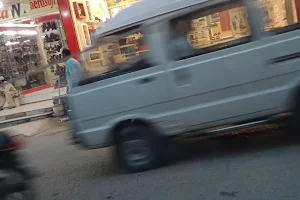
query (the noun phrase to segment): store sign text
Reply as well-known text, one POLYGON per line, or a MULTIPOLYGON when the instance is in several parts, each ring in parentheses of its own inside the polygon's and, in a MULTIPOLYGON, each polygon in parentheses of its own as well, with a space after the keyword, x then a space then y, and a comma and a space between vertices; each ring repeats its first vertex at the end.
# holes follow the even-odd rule
POLYGON ((8 19, 9 18, 8 11, 9 10, 4 10, 0 11, 0 18, 3 19, 8 19))
POLYGON ((4 10, 0 10, 0 19, 4 20, 7 19, 14 19, 20 17, 21 15, 20 3, 12 5, 12 9, 10 10, 6 9, 4 10))
POLYGON ((6 6, 0 10, 0 20, 1 22, 10 20, 18 18, 27 17, 34 16, 32 15, 46 14, 50 12, 53 12, 53 10, 58 11, 58 9, 57 0, 32 0, 25 3, 19 3, 6 6))
POLYGON ((33 0, 35 1, 31 1, 30 4, 30 9, 32 10, 41 8, 46 7, 48 7, 53 8, 56 4, 56 0, 33 0))

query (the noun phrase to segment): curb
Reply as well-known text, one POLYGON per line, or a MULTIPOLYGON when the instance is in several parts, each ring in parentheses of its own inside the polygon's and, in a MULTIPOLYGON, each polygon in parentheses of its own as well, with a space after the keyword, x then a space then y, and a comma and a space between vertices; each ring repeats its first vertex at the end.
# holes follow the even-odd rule
POLYGON ((49 118, 48 119, 44 119, 39 121, 36 121, 25 124, 20 124, 16 126, 1 128, 0 131, 4 131, 11 135, 13 137, 17 136, 26 137, 44 136, 48 136, 65 132, 71 130, 68 124, 64 123, 60 123, 56 121, 52 121, 54 120, 49 118))
POLYGON ((37 109, 37 110, 28 111, 17 113, 6 115, 0 117, 0 123, 5 121, 10 120, 17 118, 20 118, 33 116, 42 115, 46 113, 53 112, 52 107, 48 107, 50 108, 37 109))
POLYGON ((51 117, 52 117, 53 112, 48 112, 44 113, 36 115, 32 115, 23 117, 15 118, 3 121, 0 121, 0 128, 6 128, 14 126, 21 124, 22 124, 39 120, 45 119, 51 117))

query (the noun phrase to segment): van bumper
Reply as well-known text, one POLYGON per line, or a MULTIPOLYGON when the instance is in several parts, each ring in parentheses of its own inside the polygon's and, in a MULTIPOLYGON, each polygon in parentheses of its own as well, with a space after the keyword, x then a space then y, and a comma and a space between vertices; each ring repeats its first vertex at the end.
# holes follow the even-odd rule
POLYGON ((102 148, 112 146, 114 145, 113 138, 111 134, 110 134, 108 130, 98 131, 100 130, 95 131, 91 131, 81 132, 73 128, 72 131, 70 139, 70 143, 74 145, 81 145, 79 146, 86 148, 84 149, 89 149, 102 148))

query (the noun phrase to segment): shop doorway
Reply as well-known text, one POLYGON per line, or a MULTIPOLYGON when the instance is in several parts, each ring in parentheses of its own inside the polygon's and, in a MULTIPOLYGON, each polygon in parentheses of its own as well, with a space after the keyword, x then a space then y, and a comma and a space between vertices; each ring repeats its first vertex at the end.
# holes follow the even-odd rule
POLYGON ((64 31, 63 25, 60 19, 60 15, 58 12, 28 19, 20 19, 0 24, 0 74, 8 80, 16 80, 12 83, 21 93, 28 94, 28 91, 35 91, 39 88, 52 87, 58 87, 58 76, 60 78, 62 85, 66 85, 65 70, 65 63, 58 63, 50 68, 41 71, 42 67, 62 59, 62 52, 63 48, 67 48, 67 43, 64 31), (24 77, 25 73, 37 71, 36 73, 24 77))

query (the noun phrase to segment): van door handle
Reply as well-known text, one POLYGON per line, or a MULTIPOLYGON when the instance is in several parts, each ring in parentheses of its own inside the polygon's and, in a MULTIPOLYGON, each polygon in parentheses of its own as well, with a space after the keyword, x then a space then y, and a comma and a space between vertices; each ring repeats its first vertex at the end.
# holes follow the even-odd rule
POLYGON ((174 71, 175 79, 176 82, 178 86, 190 85, 191 83, 191 75, 187 68, 182 68, 184 69, 178 69, 174 71))
POLYGON ((147 84, 156 80, 156 78, 154 77, 145 77, 147 78, 143 78, 139 80, 138 79, 138 84, 147 84))

